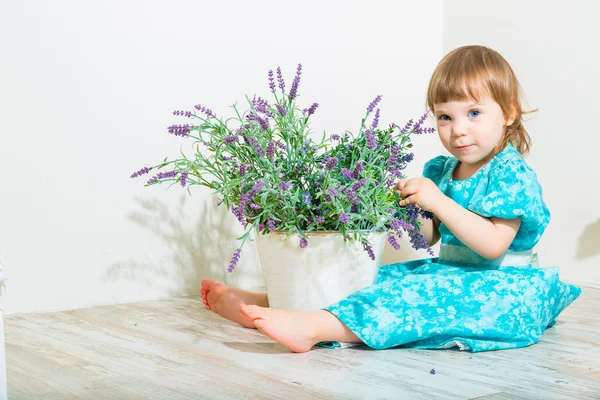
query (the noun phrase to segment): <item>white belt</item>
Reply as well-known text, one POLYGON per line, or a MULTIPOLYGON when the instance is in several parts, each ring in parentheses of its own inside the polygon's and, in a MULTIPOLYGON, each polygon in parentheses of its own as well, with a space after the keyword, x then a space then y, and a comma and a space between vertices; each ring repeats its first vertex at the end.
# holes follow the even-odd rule
POLYGON ((439 260, 461 263, 501 266, 526 266, 534 264, 533 250, 529 250, 517 252, 508 249, 501 257, 494 259, 486 259, 467 247, 458 245, 454 245, 442 244, 440 248, 439 260))

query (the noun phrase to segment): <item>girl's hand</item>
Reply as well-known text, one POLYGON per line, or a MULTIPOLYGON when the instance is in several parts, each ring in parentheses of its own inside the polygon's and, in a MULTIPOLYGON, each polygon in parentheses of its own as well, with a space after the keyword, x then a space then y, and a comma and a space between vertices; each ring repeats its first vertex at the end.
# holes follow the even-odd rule
POLYGON ((410 179, 402 179, 397 183, 396 188, 403 199, 399 205, 403 207, 409 204, 415 204, 424 210, 436 213, 435 211, 439 205, 444 200, 445 196, 439 189, 434 182, 426 178, 414 178, 410 179))

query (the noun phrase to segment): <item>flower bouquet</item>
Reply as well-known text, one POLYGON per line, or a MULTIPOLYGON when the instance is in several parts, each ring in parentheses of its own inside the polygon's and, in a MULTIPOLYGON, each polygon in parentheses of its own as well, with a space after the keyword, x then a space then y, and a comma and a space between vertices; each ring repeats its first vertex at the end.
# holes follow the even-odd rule
POLYGON ((402 172, 413 157, 410 135, 434 132, 433 128, 423 127, 427 112, 415 123, 412 119, 402 127, 392 123, 386 128, 380 127, 379 95, 367 107, 356 134, 349 131, 329 135, 325 133, 317 140, 311 132, 310 120, 320 106, 316 102, 303 109, 298 103, 302 68, 300 63, 288 92, 280 67, 267 73, 272 102, 257 96, 246 97, 248 105, 244 111, 233 105, 234 117, 222 118, 205 106, 195 105, 193 110, 176 110, 172 114, 189 119, 189 123, 168 126, 168 133, 193 141, 194 155, 165 161, 132 173, 132 178, 157 171, 147 182, 147 186, 168 182, 186 187, 200 185, 210 188, 218 195, 217 204, 226 206, 246 229, 228 267, 231 273, 240 258, 241 249, 253 228, 262 234, 280 231, 299 235, 300 248, 310 246, 308 232, 336 231, 347 241, 359 241, 372 259, 376 258, 367 235, 373 232, 386 232, 388 241, 396 249, 401 248, 397 239, 406 231, 414 248, 431 250, 419 229, 418 216, 429 217, 428 213, 413 206, 399 207, 400 195, 393 190, 396 180, 403 177, 402 172))

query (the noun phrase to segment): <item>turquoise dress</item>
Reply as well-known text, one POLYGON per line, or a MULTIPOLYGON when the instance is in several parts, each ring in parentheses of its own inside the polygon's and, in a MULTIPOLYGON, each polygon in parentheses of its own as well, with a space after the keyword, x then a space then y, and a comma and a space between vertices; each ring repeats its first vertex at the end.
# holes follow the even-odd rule
MULTIPOLYGON (((454 157, 438 156, 425 165, 424 176, 435 182, 442 192, 465 208, 482 216, 509 219, 521 217, 521 225, 510 247, 502 257, 494 260, 485 259, 468 248, 441 222, 439 229, 442 239, 439 257, 381 266, 376 283, 351 295, 326 309, 338 318, 367 345, 375 349, 384 349, 398 346, 427 349, 440 349, 453 347, 474 352, 524 347, 538 342, 545 329, 553 325, 558 315, 581 294, 581 288, 560 281, 558 267, 539 268, 532 250, 540 239, 550 219, 550 214, 542 198, 542 191, 535 173, 526 163, 518 151, 510 144, 469 179, 454 181, 451 174, 459 161, 454 157)), ((342 342, 321 342, 322 347, 346 347, 342 342)))

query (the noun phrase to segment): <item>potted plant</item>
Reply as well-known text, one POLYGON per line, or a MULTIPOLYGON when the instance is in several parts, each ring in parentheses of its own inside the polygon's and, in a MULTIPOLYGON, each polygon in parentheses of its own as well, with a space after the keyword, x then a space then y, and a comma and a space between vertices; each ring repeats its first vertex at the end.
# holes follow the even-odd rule
POLYGON ((176 110, 172 114, 188 119, 187 123, 168 126, 168 133, 193 141, 193 154, 140 169, 132 174, 132 178, 151 173, 147 187, 166 182, 188 188, 194 184, 211 188, 218 197, 217 202, 232 212, 246 229, 228 267, 229 272, 233 271, 239 259, 242 247, 253 231, 257 232, 257 243, 270 305, 290 309, 311 308, 328 304, 374 282, 385 237, 395 249, 399 249, 397 238, 407 232, 414 248, 431 250, 418 228, 417 217, 428 214, 413 206, 399 207, 399 195, 393 188, 406 166, 413 159, 411 135, 435 131, 423 126, 427 113, 415 123, 412 119, 402 127, 392 123, 384 128, 380 127, 379 95, 368 105, 357 133, 347 131, 315 138, 310 129, 310 117, 317 111, 318 103, 307 104, 306 108, 300 107, 298 91, 303 68, 299 63, 293 82, 288 91, 280 68, 267 72, 272 101, 257 96, 247 97, 248 108, 242 111, 234 104, 232 118, 221 118, 204 105, 196 105, 193 110, 176 110))

